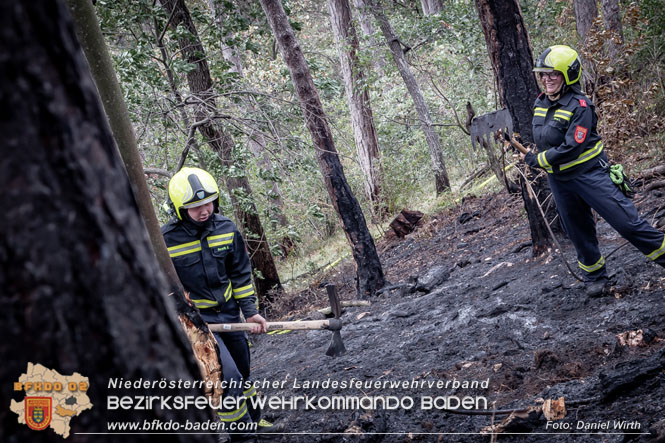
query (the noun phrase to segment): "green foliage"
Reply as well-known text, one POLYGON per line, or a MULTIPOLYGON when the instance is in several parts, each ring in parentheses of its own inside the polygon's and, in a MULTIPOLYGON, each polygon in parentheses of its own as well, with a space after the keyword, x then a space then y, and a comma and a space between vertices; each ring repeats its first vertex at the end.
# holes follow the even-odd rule
POLYGON ((663 37, 665 34, 665 2, 662 0, 644 0, 637 2, 639 6, 644 22, 644 35, 647 40, 660 46, 661 50, 665 44, 663 37))

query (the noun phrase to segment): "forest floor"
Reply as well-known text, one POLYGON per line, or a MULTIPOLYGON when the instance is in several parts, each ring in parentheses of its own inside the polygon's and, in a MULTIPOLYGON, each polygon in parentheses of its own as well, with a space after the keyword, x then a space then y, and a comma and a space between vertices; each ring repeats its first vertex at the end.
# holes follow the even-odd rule
MULTIPOLYGON (((253 380, 279 382, 280 387, 259 387, 262 397, 302 398, 292 411, 287 403, 264 409, 264 417, 284 425, 288 435, 274 435, 273 441, 456 441, 529 441, 584 442, 665 441, 665 272, 630 245, 611 253, 625 241, 603 221, 599 221, 598 234, 611 278, 611 293, 601 298, 587 298, 580 283, 571 276, 556 252, 537 259, 532 258, 528 226, 521 201, 503 192, 480 198, 466 198, 458 206, 421 220, 416 230, 405 238, 385 238, 376 243, 388 282, 403 286, 373 298, 369 307, 344 308, 342 336, 348 352, 336 359, 324 355, 332 335, 328 330, 253 336, 252 368, 253 380), (512 417, 500 412, 495 415, 463 415, 440 410, 445 401, 448 407, 464 413, 465 409, 454 400, 468 397, 473 409, 521 409, 533 406, 535 411, 512 417), (566 411, 564 419, 548 421, 541 411, 542 400, 564 398, 566 411), (395 409, 381 408, 380 402, 391 396, 400 404, 395 409), (620 336, 639 330, 631 344, 621 344, 620 336), (327 408, 332 398, 348 397, 349 401, 327 408), (364 397, 364 408, 354 409, 352 401, 364 397), (439 396, 436 408, 428 409, 428 400, 439 396)), ((328 305, 323 283, 336 283, 342 300, 355 298, 354 263, 347 260, 310 288, 281 302, 281 319, 323 319, 316 309, 328 305)), ((663 194, 657 190, 635 200, 641 214, 654 225, 664 225, 663 194)), ((577 272, 577 262, 571 243, 562 240, 564 256, 577 272)))

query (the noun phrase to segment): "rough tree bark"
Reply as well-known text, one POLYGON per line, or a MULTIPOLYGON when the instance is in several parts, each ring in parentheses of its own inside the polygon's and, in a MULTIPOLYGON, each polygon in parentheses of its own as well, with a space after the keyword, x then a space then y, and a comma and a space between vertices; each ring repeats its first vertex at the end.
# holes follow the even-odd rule
MULTIPOLYGON (((214 96, 213 85, 203 47, 188 9, 183 0, 159 0, 172 20, 168 25, 174 28, 181 26, 187 31, 179 34, 178 41, 183 59, 196 67, 186 73, 190 90, 200 101, 195 110, 196 119, 199 121, 210 120, 197 128, 213 150, 219 157, 223 165, 228 168, 233 165, 232 154, 234 143, 232 139, 222 128, 216 120, 218 111, 214 96)), ((282 287, 258 213, 252 201, 252 191, 247 177, 227 174, 224 178, 232 200, 237 219, 245 235, 252 266, 261 273, 262 278, 254 278, 256 290, 260 301, 272 299, 270 289, 282 287), (242 209, 248 205, 249 210, 242 209)))
POLYGON ((338 50, 354 135, 358 159, 364 178, 365 192, 372 205, 374 213, 380 216, 385 211, 381 202, 381 173, 378 140, 375 128, 368 89, 364 86, 365 76, 358 59, 359 44, 355 29, 352 23, 352 15, 348 0, 328 0, 328 8, 338 50))
MULTIPOLYGON (((190 348, 166 296, 168 287, 156 261, 125 170, 120 159, 64 2, 35 0, 28 2, 3 2, 0 6, 0 44, 6 56, 0 59, 0 98, 3 104, 0 179, 5 203, 0 242, 0 335, 1 380, 16 381, 28 362, 40 363, 63 374, 78 372, 90 379, 89 397, 95 406, 72 421, 72 431, 103 431, 103 424, 115 420, 141 422, 145 420, 206 421, 213 418, 209 411, 152 409, 138 410, 108 410, 105 406, 109 377, 154 380, 195 380, 200 376, 190 348)), ((5 442, 52 441, 52 431, 37 433, 18 423, 16 415, 6 407, 0 409, 0 424, 5 442)), ((164 437, 169 441, 214 441, 213 435, 181 436, 173 434, 164 437)), ((152 390, 149 395, 200 395, 199 391, 182 389, 152 390)), ((79 442, 98 441, 98 435, 76 435, 79 442)), ((150 441, 153 436, 136 434, 134 441, 150 441)), ((3 391, 2 403, 8 405, 7 390, 3 391)))
MULTIPOLYGON (((540 91, 533 73, 533 55, 519 5, 516 0, 475 0, 486 41, 488 51, 499 89, 501 104, 507 107, 511 115, 515 132, 519 133, 523 142, 533 144, 532 121, 532 106, 540 91)), ((520 175, 520 183, 531 234, 533 256, 544 254, 551 245, 551 240, 544 221, 538 209, 536 199, 528 193, 523 179, 520 175)), ((534 190, 542 202, 550 192, 545 179, 542 175, 539 179, 530 177, 534 190)))
POLYGON ((581 43, 585 40, 588 32, 591 28, 594 20, 598 15, 596 0, 573 0, 574 12, 577 32, 581 43))
POLYGON ((283 57, 289 69, 296 92, 309 130, 316 149, 317 159, 331 200, 335 209, 342 221, 345 233, 350 244, 357 267, 356 286, 358 298, 364 298, 374 295, 385 283, 382 267, 374 244, 361 209, 347 182, 320 99, 301 49, 283 8, 279 0, 261 0, 261 4, 280 48, 283 57))
MULTIPOLYGON (((578 33, 580 49, 584 47, 587 35, 593 26, 593 22, 598 16, 597 0, 573 0, 574 11, 577 33, 578 33)), ((597 79, 594 74, 595 68, 594 64, 588 60, 582 58, 582 78, 581 82, 584 86, 584 90, 592 94, 596 89, 596 83, 597 79)))
MULTIPOLYGON (((134 132, 120 86, 114 71, 112 61, 105 44, 92 3, 86 0, 67 0, 79 41, 81 42, 92 75, 100 95, 115 141, 127 170, 130 182, 134 190, 140 213, 146 226, 157 260, 166 276, 169 290, 173 297, 180 320, 191 343, 203 378, 207 381, 219 381, 222 373, 216 342, 196 308, 187 302, 184 291, 168 253, 155 213, 145 179, 142 161, 139 155, 134 132)), ((207 394, 219 400, 222 394, 221 388, 206 389, 207 394)))
POLYGON ((437 14, 443 10, 443 5, 442 0, 421 0, 421 4, 423 12, 423 15, 427 16, 437 14))
POLYGON ((429 149, 435 180, 437 196, 451 187, 443 158, 439 136, 432 125, 429 109, 422 94, 415 78, 406 60, 403 48, 390 23, 384 13, 381 4, 376 0, 366 0, 368 7, 379 23, 386 42, 390 49, 397 67, 414 102, 429 149))
POLYGON ((611 38, 606 43, 606 49, 611 61, 615 60, 619 54, 623 45, 623 33, 620 8, 618 0, 601 0, 601 6, 605 29, 611 33, 611 38))

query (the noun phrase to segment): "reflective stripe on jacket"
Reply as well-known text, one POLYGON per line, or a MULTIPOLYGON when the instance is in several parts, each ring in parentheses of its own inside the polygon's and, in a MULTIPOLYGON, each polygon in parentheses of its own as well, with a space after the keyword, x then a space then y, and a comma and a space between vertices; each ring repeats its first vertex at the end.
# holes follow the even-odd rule
POLYGON ((533 130, 534 139, 539 151, 537 155, 527 154, 525 159, 530 166, 543 168, 549 173, 562 180, 570 179, 591 168, 601 159, 607 161, 602 141, 596 130, 597 118, 592 102, 585 96, 570 90, 556 102, 552 102, 544 93, 534 103, 533 130))
POLYGON ((235 318, 241 309, 247 319, 257 313, 255 305, 255 293, 252 285, 250 260, 246 251, 244 240, 233 222, 227 218, 218 214, 214 214, 206 229, 200 230, 186 222, 173 220, 161 228, 168 251, 180 279, 192 302, 200 309, 217 308, 235 318))

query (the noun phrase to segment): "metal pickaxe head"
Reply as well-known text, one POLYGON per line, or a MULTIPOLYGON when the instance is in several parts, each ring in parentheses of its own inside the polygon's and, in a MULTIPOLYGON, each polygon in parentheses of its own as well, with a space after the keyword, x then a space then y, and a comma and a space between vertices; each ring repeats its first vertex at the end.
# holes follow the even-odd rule
POLYGON ((513 134, 513 125, 510 113, 507 109, 502 109, 497 111, 475 117, 472 121, 470 133, 473 147, 476 148, 476 144, 486 144, 488 147, 496 144, 493 136, 499 131, 510 136, 513 134))
POLYGON ((346 349, 342 340, 340 330, 342 326, 341 320, 339 319, 341 315, 341 306, 335 285, 329 283, 326 288, 330 303, 332 312, 334 316, 334 319, 330 320, 330 326, 336 325, 328 329, 333 330, 333 335, 331 343, 326 353, 326 355, 333 357, 339 356, 345 353, 346 349))

